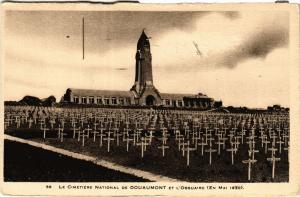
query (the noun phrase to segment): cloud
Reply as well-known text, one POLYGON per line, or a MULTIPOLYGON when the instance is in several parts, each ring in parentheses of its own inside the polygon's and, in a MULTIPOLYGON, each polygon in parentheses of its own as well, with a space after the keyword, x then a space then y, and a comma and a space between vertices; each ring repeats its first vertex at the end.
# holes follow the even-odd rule
POLYGON ((212 13, 199 19, 196 25, 195 31, 189 32, 174 30, 158 38, 153 38, 151 43, 159 45, 152 47, 153 59, 154 65, 163 70, 168 70, 168 72, 192 72, 200 70, 206 70, 222 68, 226 68, 233 69, 237 67, 246 60, 255 59, 263 59, 274 50, 280 48, 288 48, 289 42, 289 18, 287 12, 256 12, 254 13, 246 12, 240 13, 226 13, 220 14, 212 13), (234 20, 228 17, 224 18, 224 14, 234 18, 234 20), (201 51, 201 56, 197 54, 197 50, 201 51), (198 49, 195 47, 196 42, 198 49))
POLYGON ((155 77, 155 85, 161 92, 178 93, 194 93, 201 92, 217 100, 222 100, 225 106, 233 105, 234 106, 261 107, 266 107, 273 104, 280 104, 285 107, 289 107, 289 66, 286 65, 289 60, 289 50, 285 48, 275 49, 266 56, 265 59, 248 59, 241 63, 234 69, 229 69, 225 67, 221 67, 217 69, 212 69, 203 71, 199 69, 192 72, 177 72, 159 73, 155 77), (177 84, 180 80, 180 86, 176 86, 172 84, 177 84))
POLYGON ((54 45, 58 48, 67 48, 70 50, 76 50, 81 49, 82 29, 82 17, 85 17, 85 47, 87 52, 99 54, 122 47, 126 48, 133 44, 135 45, 137 40, 141 33, 142 29, 146 28, 147 34, 152 37, 158 37, 170 31, 177 30, 187 32, 195 31, 198 20, 208 15, 217 14, 223 18, 234 19, 238 18, 239 13, 232 11, 220 12, 198 11, 163 12, 159 11, 154 12, 134 11, 76 12, 72 11, 7 11, 5 14, 6 33, 12 37, 18 37, 24 39, 33 40, 37 39, 45 45, 49 44, 54 45))
POLYGON ((151 43, 154 83, 160 92, 179 93, 193 93, 202 92, 216 99, 222 99, 225 105, 258 106, 266 106, 273 102, 288 105, 288 71, 286 67, 288 60, 288 14, 280 11, 261 12, 257 11, 251 12, 157 12, 155 14, 147 12, 45 12, 18 12, 6 16, 4 56, 5 68, 5 99, 20 99, 26 94, 35 95, 39 97, 46 97, 53 93, 59 99, 68 87, 95 89, 127 90, 132 86, 134 79, 136 43, 142 29, 146 27, 146 34, 152 38, 151 43), (82 61, 81 29, 80 22, 83 15, 86 20, 86 58, 82 61), (198 56, 193 42, 197 43, 202 55, 198 56), (39 84, 39 88, 35 88, 35 84, 39 84))
POLYGON ((248 59, 255 58, 264 58, 271 52, 275 49, 288 46, 289 37, 288 33, 288 29, 283 27, 274 26, 273 28, 266 28, 256 32, 250 37, 243 42, 234 49, 224 53, 217 59, 216 64, 230 68, 234 68, 240 63, 248 59))

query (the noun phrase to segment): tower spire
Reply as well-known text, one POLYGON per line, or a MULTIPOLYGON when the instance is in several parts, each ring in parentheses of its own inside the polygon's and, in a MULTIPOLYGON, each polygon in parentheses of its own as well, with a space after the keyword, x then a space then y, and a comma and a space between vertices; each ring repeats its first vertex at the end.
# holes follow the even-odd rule
POLYGON ((143 90, 146 85, 151 85, 153 84, 152 71, 152 57, 150 49, 150 44, 149 39, 144 30, 144 28, 138 40, 137 45, 137 49, 135 59, 136 59, 136 63, 135 84, 135 89, 137 93, 139 93, 143 90))
POLYGON ((137 46, 137 50, 141 50, 142 48, 146 46, 149 47, 150 50, 150 44, 149 39, 144 30, 143 28, 143 30, 138 41, 137 46))
POLYGON ((153 83, 152 68, 152 57, 150 49, 150 43, 149 38, 144 31, 145 29, 144 28, 138 40, 137 45, 137 49, 135 58, 136 60, 135 78, 135 82, 131 90, 133 93, 135 97, 135 101, 137 104, 148 105, 152 105, 161 103, 161 99, 158 90, 154 87, 153 83))

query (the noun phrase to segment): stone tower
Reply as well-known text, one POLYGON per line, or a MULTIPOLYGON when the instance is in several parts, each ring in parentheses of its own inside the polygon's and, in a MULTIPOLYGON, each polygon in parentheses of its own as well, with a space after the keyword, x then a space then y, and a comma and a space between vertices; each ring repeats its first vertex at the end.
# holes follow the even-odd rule
POLYGON ((143 31, 138 41, 137 46, 137 50, 135 58, 136 60, 135 77, 135 81, 133 86, 131 89, 134 95, 136 104, 145 105, 157 105, 161 104, 161 99, 158 90, 154 87, 153 83, 152 66, 152 57, 150 49, 150 44, 149 39, 143 29, 143 31))

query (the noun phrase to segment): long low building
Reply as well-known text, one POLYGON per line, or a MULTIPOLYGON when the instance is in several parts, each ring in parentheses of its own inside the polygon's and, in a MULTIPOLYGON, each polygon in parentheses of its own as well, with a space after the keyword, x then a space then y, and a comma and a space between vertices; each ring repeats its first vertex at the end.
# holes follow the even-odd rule
POLYGON ((182 107, 187 107, 203 109, 209 109, 223 106, 221 101, 217 101, 201 93, 195 94, 180 94, 160 93, 153 84, 152 67, 152 56, 150 50, 150 43, 148 38, 144 31, 143 31, 137 43, 135 83, 129 91, 101 90, 77 89, 69 88, 64 95, 61 102, 76 104, 91 104, 112 106, 110 105, 129 106, 133 105, 140 106, 149 106, 182 107))

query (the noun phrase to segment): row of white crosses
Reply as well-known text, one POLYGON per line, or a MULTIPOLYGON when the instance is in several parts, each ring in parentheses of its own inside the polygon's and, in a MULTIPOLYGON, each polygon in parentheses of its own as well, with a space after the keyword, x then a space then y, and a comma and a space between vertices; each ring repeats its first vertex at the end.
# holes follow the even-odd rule
MULTIPOLYGON (((232 151, 232 154, 234 150, 235 154, 237 149, 236 146, 239 143, 237 142, 232 142, 232 140, 230 140, 232 145, 233 143, 235 146, 235 148, 231 150, 227 150, 230 151, 232 151)), ((222 143, 219 141, 216 143, 219 145, 218 148, 218 154, 220 154, 220 145, 223 144, 224 146, 224 143, 222 143)), ((143 140, 142 141, 139 145, 143 144, 142 147, 145 147, 144 145, 148 143, 143 140)), ((161 147, 163 151, 163 155, 164 157, 165 144, 163 144, 163 147, 161 147)), ((213 151, 212 149, 212 151, 210 150, 207 151, 210 152, 210 156, 213 151)), ((203 144, 205 143, 201 144, 202 146, 202 153, 203 151, 203 144)), ((193 149, 189 148, 187 149, 189 150, 188 152, 193 149)), ((232 164, 233 162, 233 153, 232 155, 232 164)), ((210 158, 210 165, 211 163, 211 156, 210 158)), ((193 137, 193 142, 194 140, 194 135, 193 137)), ((185 132, 187 131, 185 128, 185 132)), ((232 138, 232 137, 233 136, 229 137, 232 138)), ((207 137, 206 139, 208 139, 207 137)), ((143 149, 145 148, 141 148, 143 149)), ((202 139, 203 141, 203 138, 202 139)))
POLYGON ((275 152, 278 150, 276 148, 272 147, 273 148, 269 149, 272 153, 271 154, 271 158, 268 158, 266 159, 272 163, 272 177, 274 180, 275 174, 275 166, 276 162, 277 162, 281 160, 280 158, 275 156, 275 152))
MULTIPOLYGON (((271 129, 269 130, 270 136, 271 142, 269 141, 267 135, 264 134, 264 130, 262 129, 260 130, 261 136, 260 135, 261 141, 261 145, 262 147, 265 146, 265 154, 267 154, 267 151, 271 151, 271 157, 266 159, 272 163, 272 179, 276 178, 275 177, 275 168, 276 162, 277 162, 281 160, 280 158, 275 156, 275 154, 278 149, 276 148, 276 144, 279 144, 279 149, 280 149, 279 153, 281 154, 282 144, 285 142, 281 141, 280 132, 279 133, 279 140, 277 141, 275 140, 277 135, 271 131, 273 130, 271 129), (268 148, 268 143, 272 143, 271 148, 268 148)), ((260 152, 257 150, 255 150, 255 138, 257 137, 253 131, 249 137, 248 136, 249 142, 248 140, 249 148, 249 158, 248 160, 244 160, 241 162, 248 164, 248 180, 251 180, 251 166, 258 161, 255 158, 255 153, 260 152)), ((284 149, 288 151, 288 147, 284 149)), ((277 131, 281 131, 279 130, 277 129, 277 131)))
POLYGON ((255 160, 255 153, 259 152, 257 151, 259 150, 255 150, 255 137, 256 137, 253 132, 248 138, 249 141, 247 142, 249 145, 248 156, 250 157, 246 160, 241 161, 246 164, 248 164, 248 179, 250 182, 251 178, 251 168, 253 164, 257 162, 257 160, 255 160))
MULTIPOLYGON (((207 119, 204 119, 204 123, 206 120, 207 119)), ((81 121, 82 121, 82 120, 81 119, 81 121)), ((207 122, 208 122, 208 121, 207 120, 207 122)), ((82 125, 82 122, 81 123, 82 125)))
POLYGON ((167 144, 168 136, 169 138, 170 134, 168 134, 168 132, 167 128, 163 127, 163 125, 160 125, 164 128, 162 128, 162 133, 161 131, 162 135, 161 138, 157 138, 161 141, 161 146, 157 146, 159 147, 157 148, 162 150, 162 156, 165 157, 165 153, 166 149, 170 148, 167 144))
POLYGON ((154 138, 158 140, 160 145, 155 148, 160 149, 163 157, 167 154, 167 151, 170 147, 167 142, 171 139, 170 134, 172 131, 179 150, 186 159, 186 166, 190 165, 191 151, 200 151, 202 157, 205 153, 209 155, 209 165, 212 165, 213 157, 213 153, 221 155, 224 150, 231 158, 231 164, 234 165, 234 157, 239 150, 240 145, 243 145, 246 141, 249 146, 249 158, 242 162, 248 164, 248 179, 251 180, 251 167, 256 162, 255 155, 258 150, 254 149, 259 141, 263 150, 260 154, 264 152, 272 151, 271 157, 266 159, 273 164, 272 176, 274 179, 275 173, 275 163, 281 159, 276 157, 272 149, 278 149, 279 154, 289 150, 289 131, 288 116, 280 115, 258 115, 232 114, 204 113, 185 111, 181 112, 175 111, 128 110, 96 109, 65 109, 61 110, 47 109, 42 109, 43 113, 39 113, 40 108, 34 108, 28 113, 17 114, 27 108, 22 108, 21 110, 11 109, 6 112, 5 116, 6 128, 14 124, 17 128, 26 123, 30 129, 33 125, 38 125, 43 132, 43 138, 47 137, 46 133, 50 130, 56 130, 58 138, 62 143, 67 130, 73 130, 73 138, 77 138, 81 143, 85 147, 86 141, 91 135, 94 143, 98 141, 101 148, 105 141, 108 153, 111 149, 112 144, 119 146, 120 143, 125 143, 128 153, 130 144, 139 148, 143 158, 148 147, 154 138), (154 135, 157 130, 156 126, 161 135, 154 135), (257 130, 260 135, 256 136, 257 130), (146 130, 147 134, 143 135, 146 130))

